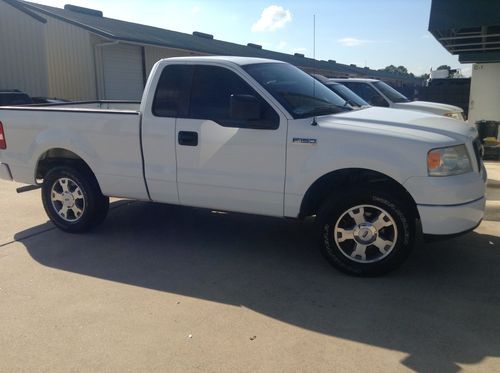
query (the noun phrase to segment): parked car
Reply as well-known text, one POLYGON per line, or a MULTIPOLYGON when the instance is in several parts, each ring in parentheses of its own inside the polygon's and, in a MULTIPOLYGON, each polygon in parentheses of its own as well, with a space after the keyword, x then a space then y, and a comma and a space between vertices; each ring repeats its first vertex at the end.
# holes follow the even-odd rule
POLYGON ((0 89, 0 106, 11 106, 22 105, 33 104, 32 98, 27 94, 19 90, 14 89, 10 90, 4 89, 5 90, 0 89))
POLYGON ((355 93, 344 85, 336 82, 332 79, 330 79, 318 74, 311 74, 314 78, 326 86, 335 93, 342 98, 351 106, 354 108, 365 108, 370 106, 368 103, 355 93))
POLYGON ((459 107, 451 105, 439 103, 423 101, 412 101, 386 83, 375 79, 353 78, 335 78, 334 81, 344 85, 361 97, 372 106, 387 107, 398 109, 404 109, 422 111, 444 116, 463 121, 464 119, 463 110, 459 107))
MULTIPOLYGON (((279 61, 239 57, 213 57, 166 58, 154 64, 141 102, 133 111, 130 103, 106 110, 97 108, 95 103, 38 107, 0 107, 0 178, 41 186, 45 211, 54 224, 62 230, 73 233, 87 231, 102 222, 107 214, 110 196, 220 210, 299 219, 315 216, 321 234, 323 255, 338 269, 354 275, 381 274, 396 268, 407 258, 419 234, 443 236, 467 232, 479 224, 484 214, 486 173, 478 152, 477 130, 462 122, 424 112, 375 108, 352 110, 343 99, 296 67, 279 61)), ((193 225, 193 235, 200 234, 193 225)))
POLYGON ((51 104, 68 103, 69 101, 64 99, 44 97, 31 97, 26 93, 16 89, 8 90, 4 90, 0 89, 0 106, 22 106, 36 104, 51 104))

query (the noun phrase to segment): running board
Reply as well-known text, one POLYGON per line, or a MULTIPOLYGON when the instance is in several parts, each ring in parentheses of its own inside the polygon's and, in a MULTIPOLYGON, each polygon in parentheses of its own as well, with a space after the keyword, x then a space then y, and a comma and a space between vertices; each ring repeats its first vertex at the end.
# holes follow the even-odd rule
POLYGON ((21 187, 20 187, 16 189, 17 193, 22 193, 32 191, 41 188, 41 185, 29 185, 21 187))

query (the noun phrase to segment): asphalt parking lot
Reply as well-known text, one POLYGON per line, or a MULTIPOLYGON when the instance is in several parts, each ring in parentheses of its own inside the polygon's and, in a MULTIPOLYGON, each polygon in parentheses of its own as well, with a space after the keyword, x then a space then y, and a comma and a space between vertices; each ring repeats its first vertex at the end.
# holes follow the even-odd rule
POLYGON ((385 277, 364 279, 349 277, 332 269, 319 254, 311 225, 290 221, 136 202, 114 201, 106 223, 87 235, 72 235, 60 232, 47 220, 37 191, 19 195, 15 193, 16 184, 0 181, 0 371, 258 371, 398 371, 453 372, 463 369, 471 371, 500 371, 500 177, 498 184, 492 179, 486 219, 474 232, 451 240, 418 245, 409 260, 400 270, 385 277))

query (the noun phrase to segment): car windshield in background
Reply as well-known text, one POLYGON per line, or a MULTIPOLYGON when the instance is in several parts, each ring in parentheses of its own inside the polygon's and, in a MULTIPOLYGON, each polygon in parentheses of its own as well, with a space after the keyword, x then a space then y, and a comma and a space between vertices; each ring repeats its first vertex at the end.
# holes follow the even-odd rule
POLYGON ((348 106, 347 102, 315 79, 301 70, 291 65, 279 63, 257 63, 243 66, 243 69, 247 72, 273 96, 295 118, 304 118, 321 115, 333 114, 353 110, 348 106))
POLYGON ((376 88, 377 88, 387 97, 393 102, 397 103, 406 102, 410 102, 410 100, 399 92, 387 84, 381 81, 378 81, 373 83, 376 88))
POLYGON ((350 105, 360 107, 369 106, 369 104, 359 96, 342 84, 334 83, 327 83, 326 85, 334 92, 349 103, 350 105))

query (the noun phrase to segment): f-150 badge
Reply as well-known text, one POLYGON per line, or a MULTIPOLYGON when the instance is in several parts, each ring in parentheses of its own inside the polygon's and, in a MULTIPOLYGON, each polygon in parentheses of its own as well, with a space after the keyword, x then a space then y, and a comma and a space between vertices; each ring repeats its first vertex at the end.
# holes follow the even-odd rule
POLYGON ((305 144, 309 144, 313 145, 317 144, 317 139, 311 138, 293 138, 292 142, 294 143, 305 144))

